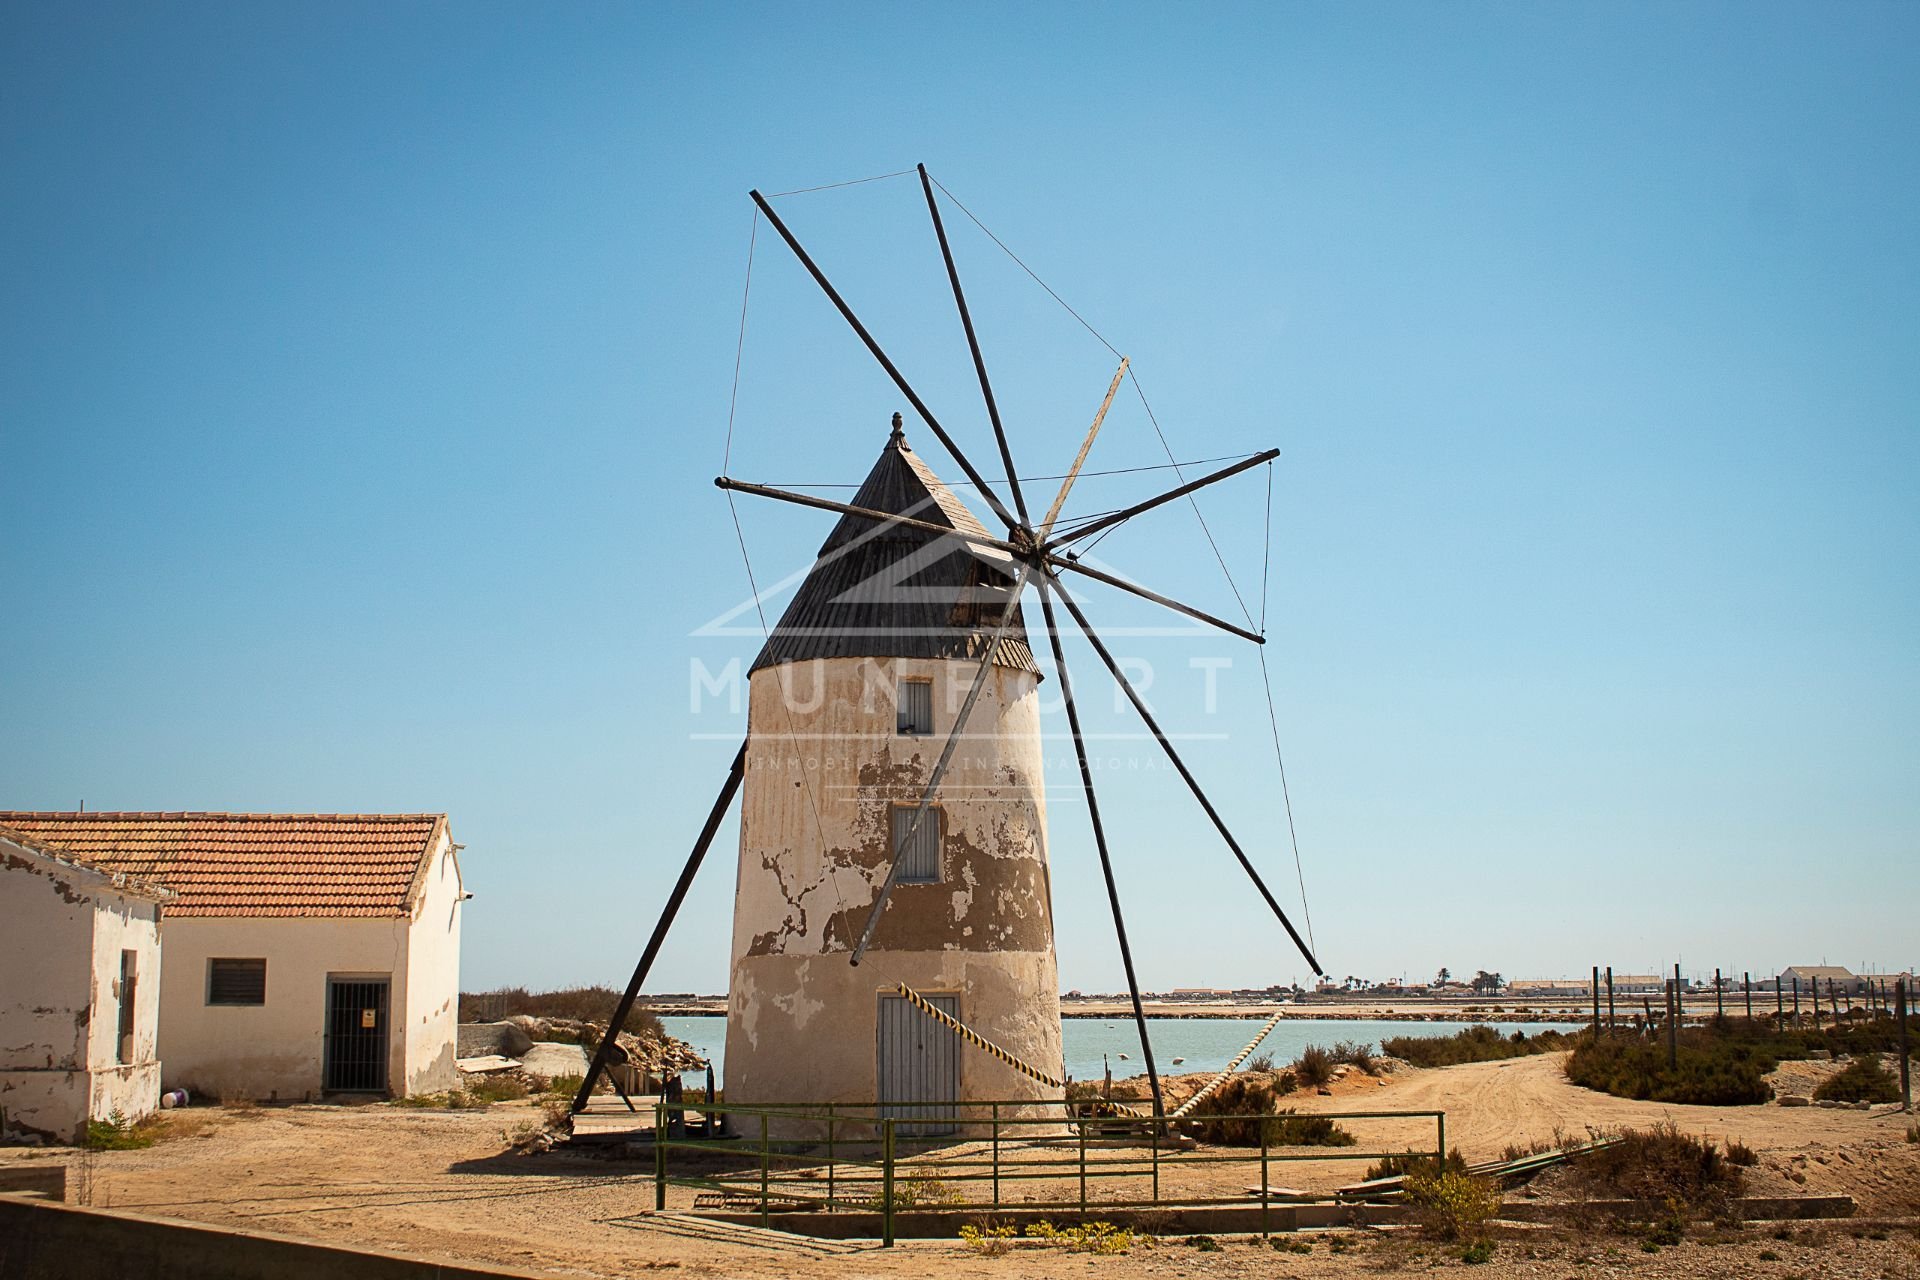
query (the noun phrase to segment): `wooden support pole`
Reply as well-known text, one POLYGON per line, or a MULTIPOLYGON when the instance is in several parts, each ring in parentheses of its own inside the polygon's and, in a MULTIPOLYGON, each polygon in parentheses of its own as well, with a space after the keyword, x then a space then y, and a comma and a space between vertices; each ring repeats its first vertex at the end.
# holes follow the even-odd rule
POLYGON ((1610 964, 1606 968, 1607 1006, 1607 1021, 1609 1033, 1616 1029, 1615 991, 1612 971, 1610 964))
POLYGON ((1743 971, 1743 990, 1745 1002, 1745 1018, 1750 1022, 1753 1017, 1751 976, 1749 971, 1743 971))
POLYGON ((1593 1038, 1598 1041, 1601 1031, 1600 1006, 1600 970, 1597 965, 1592 968, 1591 992, 1593 1015, 1592 1020, 1593 1038))
POLYGON ((631 1009, 723 818, 743 782, 748 743, 743 741, 720 792, 693 847, 641 957, 615 1010, 571 1107, 574 1114, 583 1111, 589 1103, 593 1087, 600 1073, 605 1070, 617 1046, 617 1036, 631 1009))
POLYGON ((1716 966, 1714 981, 1714 985, 1716 1001, 1716 1021, 1724 1021, 1725 1016, 1724 1012, 1723 983, 1722 972, 1720 968, 1716 966))
POLYGON ((1800 997, 1800 979, 1796 976, 1792 979, 1793 987, 1793 1019, 1797 1026, 1801 1018, 1800 997))
POLYGON ((1679 979, 1675 978, 1669 985, 1669 1010, 1667 1032, 1669 1070, 1677 1070, 1677 1042, 1680 1017, 1680 1004, 1679 979))
POLYGON ((1912 1108, 1910 1072, 1911 1066, 1911 1049, 1909 1041, 1909 988, 1903 977, 1895 981, 1895 1013, 1898 1023, 1898 1038, 1902 1100, 1902 1110, 1910 1112, 1912 1108))

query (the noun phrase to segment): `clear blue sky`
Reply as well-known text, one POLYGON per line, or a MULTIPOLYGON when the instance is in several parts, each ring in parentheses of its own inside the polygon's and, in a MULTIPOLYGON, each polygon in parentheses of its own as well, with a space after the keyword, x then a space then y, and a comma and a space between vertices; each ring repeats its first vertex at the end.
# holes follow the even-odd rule
MULTIPOLYGON (((751 658, 754 640, 694 634, 746 594, 720 471, 754 186, 777 192, 926 164, 1129 356, 1183 459, 1275 447, 1270 653, 1317 941, 1335 976, 1727 965, 1911 963, 1920 813, 1920 236, 1920 14, 1910 5, 847 7, 11 4, 0 15, 0 575, 13 608, 0 639, 0 801, 5 807, 448 811, 467 854, 466 985, 623 980, 724 770, 741 722, 719 701, 692 711, 689 669, 751 658)), ((750 480, 856 482, 903 405, 762 226, 731 470, 750 480)), ((1119 873, 1147 986, 1251 984, 1306 976, 1172 776, 1141 770, 1105 789, 1119 873)), ((900 179, 785 199, 780 206, 985 469, 994 458, 915 187, 900 179)), ((949 216, 1024 471, 1062 470, 1111 373, 1112 357, 955 213, 949 216)), ((1290 902, 1292 877, 1253 652, 1230 639, 1127 637, 1156 674, 1152 697, 1216 796, 1290 902), (1207 713, 1193 660, 1226 657, 1220 709, 1207 713)), ((1121 981, 1084 816, 1058 773, 1050 805, 1063 982, 1092 989, 1121 981)), ((1173 508, 1101 544, 1116 568, 1224 613, 1235 605, 1189 512, 1173 508)), ((656 990, 724 986, 734 833, 729 825, 657 973, 656 990)), ((1237 580, 1257 598, 1265 490, 1259 473, 1209 496, 1207 509, 1237 580)), ((749 503, 742 512, 757 571, 774 578, 804 564, 832 518, 749 503)), ((1121 399, 1090 466, 1163 461, 1137 400, 1121 399)), ((1126 729, 1084 647, 1074 649, 1093 729, 1126 729)), ((1157 475, 1086 480, 1075 510, 1099 510, 1158 484, 1157 475)), ((1120 629, 1154 616, 1091 587, 1094 616, 1120 629)))

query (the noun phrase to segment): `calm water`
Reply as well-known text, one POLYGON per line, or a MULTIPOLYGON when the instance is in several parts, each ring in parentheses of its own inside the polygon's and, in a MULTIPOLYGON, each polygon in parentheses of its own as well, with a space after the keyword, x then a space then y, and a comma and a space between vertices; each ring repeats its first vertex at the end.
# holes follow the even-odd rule
MULTIPOLYGON (((1166 1073, 1222 1070, 1256 1033, 1264 1019, 1147 1019, 1158 1067, 1166 1073)), ((1284 1019, 1265 1039, 1257 1052, 1270 1054, 1278 1064, 1293 1061, 1309 1043, 1330 1047, 1337 1041, 1364 1041, 1378 1047, 1383 1038, 1399 1036, 1451 1036, 1469 1024, 1462 1023, 1284 1019)), ((1130 1019, 1063 1019, 1064 1048, 1068 1071, 1075 1079, 1099 1079, 1103 1071, 1103 1054, 1111 1063, 1115 1078, 1143 1073, 1137 1033, 1130 1019)), ((724 1017, 672 1016, 661 1019, 671 1034, 690 1043, 712 1061, 717 1076, 723 1076, 725 1021, 724 1017)), ((1570 1024, 1527 1022, 1486 1023, 1505 1036, 1521 1030, 1570 1029, 1570 1024)), ((696 1075, 703 1084, 704 1072, 696 1075)))

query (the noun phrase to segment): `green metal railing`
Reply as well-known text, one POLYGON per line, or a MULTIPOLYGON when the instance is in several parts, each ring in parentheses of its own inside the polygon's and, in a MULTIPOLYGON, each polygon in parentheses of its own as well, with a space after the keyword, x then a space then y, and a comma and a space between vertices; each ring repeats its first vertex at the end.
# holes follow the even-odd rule
POLYGON ((882 1115, 874 1105, 673 1103, 655 1102, 655 1209, 665 1210, 669 1186, 720 1194, 770 1226, 772 1214, 790 1209, 880 1212, 883 1242, 892 1244, 897 1212, 970 1212, 1007 1208, 1087 1214, 1092 1210, 1248 1205, 1257 1193, 1262 1235, 1270 1230, 1273 1165, 1292 1162, 1377 1161, 1391 1157, 1444 1155, 1444 1111, 1311 1112, 1280 1115, 1200 1114, 1173 1121, 1076 1114, 1069 1104, 1014 1100, 927 1104, 928 1117, 882 1115), (1358 1122, 1433 1121, 1431 1151, 1405 1142, 1389 1150, 1282 1142, 1289 1124, 1318 1120, 1358 1122), (1232 1163, 1258 1169, 1258 1185, 1231 1197, 1164 1189, 1165 1177, 1232 1163), (1258 1137, 1244 1145, 1190 1144, 1181 1134, 1226 1121, 1258 1137), (1005 1202, 1006 1183, 1047 1182, 1073 1184, 1074 1197, 1005 1202), (950 1133, 918 1132, 935 1124, 953 1126, 950 1133))

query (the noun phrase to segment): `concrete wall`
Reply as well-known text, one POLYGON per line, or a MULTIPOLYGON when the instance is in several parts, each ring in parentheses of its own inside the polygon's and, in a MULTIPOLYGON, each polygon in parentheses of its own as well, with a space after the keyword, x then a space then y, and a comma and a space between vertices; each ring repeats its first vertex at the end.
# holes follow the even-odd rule
MULTIPOLYGON (((971 661, 847 659, 763 668, 750 679, 748 774, 744 785, 725 1070, 728 1101, 874 1102, 877 998, 902 980, 922 992, 958 994, 961 1019, 1015 1055, 1057 1075, 1062 1063, 1036 680, 1031 674, 994 667, 937 801, 947 814, 941 883, 897 885, 867 958, 856 970, 846 960, 891 865, 891 805, 917 801, 977 667, 971 661), (934 733, 921 738, 896 735, 894 688, 906 676, 934 680, 934 733)), ((961 1055, 961 1097, 1004 1100, 1056 1093, 970 1048, 961 1055)))
POLYGON ((116 1111, 132 1120, 157 1107, 160 1069, 155 1057, 159 996, 162 974, 157 904, 147 898, 118 890, 108 877, 61 864, 0 841, 0 1103, 9 1129, 65 1142, 81 1135, 89 1118, 104 1119, 116 1111), (127 1064, 117 1059, 121 949, 136 953, 134 1044, 127 1064))
POLYGON ((555 1274, 509 1267, 457 1263, 381 1250, 359 1249, 268 1233, 0 1195, 0 1276, 10 1280, 100 1280, 105 1277, 139 1277, 144 1280, 364 1280, 538 1280, 555 1274))
POLYGON ((455 851, 445 835, 429 862, 423 887, 409 918, 172 918, 166 922, 168 957, 160 1043, 167 1084, 214 1096, 288 1100, 319 1097, 324 1085, 325 1001, 329 976, 389 980, 388 1086, 392 1094, 435 1092, 453 1087, 459 969, 461 886, 455 851), (207 1004, 208 961, 213 958, 265 958, 266 1002, 258 1007, 207 1004))

